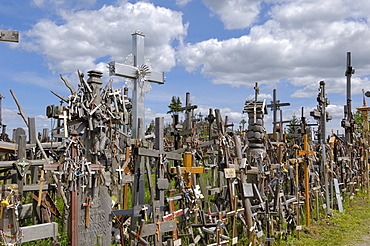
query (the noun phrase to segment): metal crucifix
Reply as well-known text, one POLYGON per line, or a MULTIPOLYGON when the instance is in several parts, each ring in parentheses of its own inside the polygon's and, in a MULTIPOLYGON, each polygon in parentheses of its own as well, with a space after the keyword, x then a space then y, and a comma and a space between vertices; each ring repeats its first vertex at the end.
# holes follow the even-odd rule
POLYGON ((114 61, 109 63, 110 76, 115 76, 124 77, 129 79, 133 79, 132 98, 132 115, 133 119, 132 124, 132 138, 137 139, 144 139, 144 128, 138 127, 139 120, 137 119, 141 118, 143 123, 145 120, 145 106, 144 101, 145 93, 144 86, 149 82, 154 82, 160 84, 164 84, 164 73, 160 72, 152 71, 149 65, 145 64, 144 53, 144 39, 145 35, 141 32, 138 31, 132 34, 132 48, 133 64, 121 64, 114 61))

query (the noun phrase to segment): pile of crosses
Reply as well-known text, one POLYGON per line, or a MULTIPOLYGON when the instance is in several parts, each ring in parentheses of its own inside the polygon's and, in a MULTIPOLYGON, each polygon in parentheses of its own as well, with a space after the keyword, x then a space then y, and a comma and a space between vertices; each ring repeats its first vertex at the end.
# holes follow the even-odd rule
MULTIPOLYGON (((347 99, 346 112, 342 125, 345 129, 346 137, 334 133, 327 139, 325 132, 325 124, 331 117, 325 110, 329 103, 325 93, 325 82, 320 82, 317 108, 310 113, 318 123, 317 139, 313 139, 312 127, 305 119, 303 111, 298 124, 282 121, 282 111, 280 107, 291 105, 277 100, 275 89, 271 105, 258 99, 259 89, 256 83, 254 100, 247 100, 242 111, 248 115, 248 122, 243 121, 240 129, 234 130, 227 117, 223 118, 219 109, 211 109, 206 117, 194 113, 197 106, 190 103, 190 94, 186 93, 186 105, 179 110, 185 114, 185 121, 179 122, 179 113, 173 113, 173 123, 165 126, 163 118, 157 118, 145 133, 144 96, 152 82, 164 83, 164 74, 151 69, 144 59, 144 35, 138 32, 133 34, 133 54, 124 65, 112 61, 109 65, 111 75, 124 77, 131 80, 133 97, 129 98, 127 88, 113 89, 111 80, 103 87, 102 72, 91 70, 85 75, 78 70, 78 90, 61 75, 62 80, 70 91, 70 95, 63 96, 53 92, 62 102, 59 106, 49 105, 45 114, 56 122, 56 127, 36 136, 35 119, 26 117, 15 94, 11 92, 29 132, 28 144, 24 129, 19 128, 13 131, 13 141, 9 140, 4 130, 1 135, 0 150, 3 156, 0 162, 2 184, 0 188, 1 202, 0 224, 2 245, 13 245, 44 238, 53 237, 57 246, 59 231, 55 218, 59 218, 69 239, 69 245, 157 245, 270 245, 276 238, 293 233, 298 236, 303 224, 310 226, 311 219, 329 216, 335 208, 343 212, 342 197, 352 198, 359 189, 369 190, 368 157, 368 108, 365 103, 360 109, 364 119, 362 135, 356 136, 351 106, 350 92, 347 99), (273 135, 265 134, 264 117, 268 112, 268 107, 273 111, 273 135), (285 134, 282 129, 287 122, 296 131, 285 134), (280 122, 276 119, 280 110, 280 122), (63 205, 57 206, 56 199, 63 205), (35 225, 29 226, 30 220, 35 225)), ((347 83, 353 73, 348 54, 347 83)))

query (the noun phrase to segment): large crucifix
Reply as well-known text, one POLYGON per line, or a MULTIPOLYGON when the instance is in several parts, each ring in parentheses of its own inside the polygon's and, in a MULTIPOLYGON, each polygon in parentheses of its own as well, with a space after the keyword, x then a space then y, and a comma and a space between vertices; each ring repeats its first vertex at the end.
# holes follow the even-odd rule
POLYGON ((149 82, 154 82, 160 84, 164 84, 164 73, 160 72, 152 71, 149 65, 145 64, 144 53, 144 39, 145 35, 141 32, 138 31, 132 34, 132 46, 133 64, 121 64, 114 61, 109 63, 110 76, 114 75, 117 76, 124 77, 129 79, 133 79, 132 98, 132 118, 133 116, 132 125, 132 138, 137 139, 144 139, 144 128, 138 126, 140 117, 141 122, 145 122, 145 108, 144 99, 145 95, 144 86, 149 82))

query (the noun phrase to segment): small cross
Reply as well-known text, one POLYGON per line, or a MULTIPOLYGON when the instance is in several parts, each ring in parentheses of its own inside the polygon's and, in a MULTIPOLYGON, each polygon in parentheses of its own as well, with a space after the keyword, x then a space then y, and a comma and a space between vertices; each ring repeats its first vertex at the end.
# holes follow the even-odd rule
POLYGON ((260 90, 258 86, 258 82, 256 82, 255 85, 254 90, 255 88, 255 101, 258 101, 258 97, 260 90))
POLYGON ((115 170, 118 172, 119 172, 119 177, 121 181, 123 177, 122 175, 122 172, 126 171, 121 167, 115 170))
POLYGON ((90 206, 95 204, 94 203, 94 202, 91 201, 90 197, 86 197, 86 201, 87 202, 83 203, 83 205, 86 209, 86 215, 85 215, 86 217, 85 220, 86 218, 85 222, 85 226, 88 227, 90 223, 90 206))
POLYGON ((186 103, 185 107, 181 107, 180 109, 181 111, 185 111, 186 118, 185 121, 185 131, 189 131, 191 128, 191 123, 192 119, 191 118, 193 117, 194 109, 196 109, 199 107, 196 105, 191 105, 190 98, 190 94, 188 91, 186 94, 186 103))
POLYGON ((59 115, 58 117, 63 120, 64 130, 64 137, 67 138, 68 136, 67 122, 68 116, 67 117, 67 112, 65 109, 63 112, 63 115, 59 115))

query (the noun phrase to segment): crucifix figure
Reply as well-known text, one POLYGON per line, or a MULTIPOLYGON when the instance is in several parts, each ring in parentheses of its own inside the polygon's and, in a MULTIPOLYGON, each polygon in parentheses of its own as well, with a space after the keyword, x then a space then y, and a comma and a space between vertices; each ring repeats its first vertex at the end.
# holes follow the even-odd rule
POLYGON ((133 79, 132 98, 132 115, 133 119, 132 124, 132 138, 137 139, 144 139, 144 128, 138 127, 138 119, 141 118, 143 123, 145 120, 145 107, 144 100, 145 92, 144 86, 146 86, 148 82, 154 82, 160 84, 164 84, 164 73, 160 72, 152 71, 149 65, 145 64, 144 53, 144 33, 137 31, 132 36, 132 48, 133 64, 121 64, 113 61, 109 63, 110 76, 114 75, 117 76, 124 77, 128 79, 133 79))

